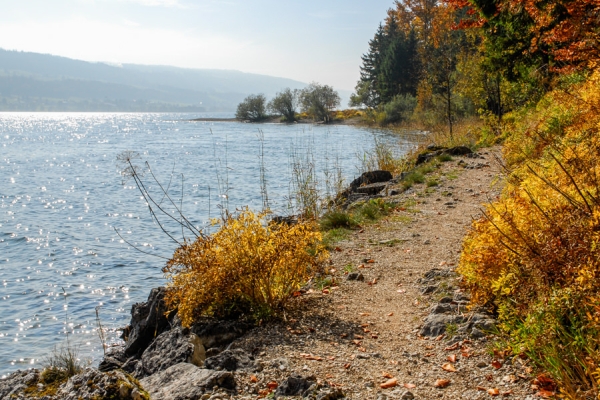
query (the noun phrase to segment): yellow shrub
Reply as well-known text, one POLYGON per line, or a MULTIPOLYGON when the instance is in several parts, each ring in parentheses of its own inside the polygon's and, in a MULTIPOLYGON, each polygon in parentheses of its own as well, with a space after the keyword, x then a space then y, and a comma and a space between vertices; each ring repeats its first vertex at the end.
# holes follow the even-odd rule
POLYGON ((163 270, 170 281, 166 301, 170 308, 176 308, 184 326, 190 326, 199 317, 205 315, 224 315, 233 310, 251 312, 257 318, 277 312, 300 286, 306 282, 328 255, 320 243, 321 236, 314 221, 304 221, 294 225, 270 223, 265 224, 265 214, 255 214, 247 209, 224 221, 219 231, 213 235, 199 238, 178 248, 163 270))
POLYGON ((511 172, 501 199, 487 207, 486 216, 475 223, 464 244, 459 270, 463 275, 476 303, 496 309, 506 331, 511 334, 516 349, 523 349, 552 374, 563 386, 568 397, 575 386, 596 387, 592 376, 600 362, 600 323, 597 317, 597 299, 600 292, 600 254, 597 247, 600 240, 600 71, 596 71, 585 83, 571 88, 568 92, 558 91, 551 93, 528 115, 513 116, 513 131, 507 139, 504 151, 511 172))

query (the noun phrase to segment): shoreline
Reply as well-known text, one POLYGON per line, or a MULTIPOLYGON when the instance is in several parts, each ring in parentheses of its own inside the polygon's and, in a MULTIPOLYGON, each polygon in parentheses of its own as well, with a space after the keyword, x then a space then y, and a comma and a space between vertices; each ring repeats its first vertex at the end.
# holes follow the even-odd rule
POLYGON ((344 125, 357 126, 363 124, 359 117, 344 119, 336 119, 328 123, 320 122, 316 122, 312 120, 308 119, 301 119, 291 123, 283 122, 280 121, 280 117, 271 117, 262 121, 256 122, 251 122, 241 121, 235 118, 196 118, 188 120, 190 122, 231 122, 253 124, 259 125, 262 124, 272 124, 291 125, 298 124, 321 125, 344 125))

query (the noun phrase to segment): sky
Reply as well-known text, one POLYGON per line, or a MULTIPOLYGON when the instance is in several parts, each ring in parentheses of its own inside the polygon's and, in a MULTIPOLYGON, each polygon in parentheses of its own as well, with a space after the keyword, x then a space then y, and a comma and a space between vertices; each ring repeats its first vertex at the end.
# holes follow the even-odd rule
POLYGON ((0 0, 0 48, 43 53, 96 62, 166 65, 190 68, 236 70, 331 85, 338 89, 352 90, 359 77, 360 57, 368 50, 368 43, 385 17, 387 9, 393 6, 393 0, 104 0, 0 0))

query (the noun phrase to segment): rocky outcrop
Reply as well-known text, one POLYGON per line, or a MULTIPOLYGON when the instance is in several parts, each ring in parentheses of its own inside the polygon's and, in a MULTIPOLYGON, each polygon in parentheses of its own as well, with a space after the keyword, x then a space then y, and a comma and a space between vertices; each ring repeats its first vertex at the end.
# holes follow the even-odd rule
POLYGON ((350 204, 360 199, 379 194, 383 190, 387 187, 387 182, 391 181, 393 177, 389 171, 377 170, 363 173, 362 175, 352 181, 348 187, 338 195, 338 200, 343 200, 346 204, 350 204))
POLYGON ((253 325, 247 322, 234 320, 232 321, 209 321, 196 324, 191 328, 191 332, 197 335, 206 349, 227 345, 243 335, 253 328, 253 325))
POLYGON ((167 310, 164 300, 166 290, 165 286, 152 289, 147 302, 133 304, 131 312, 132 317, 130 324, 124 330, 122 337, 126 343, 124 351, 127 356, 131 356, 142 353, 159 334, 170 329, 170 325, 169 320, 165 314, 167 310))
POLYGON ((443 155, 459 156, 473 154, 472 150, 468 147, 464 146, 458 146, 450 148, 445 148, 437 146, 429 146, 426 151, 418 155, 415 165, 419 165, 428 161, 438 156, 443 155))
POLYGON ((201 398, 208 391, 212 391, 215 387, 230 390, 235 389, 236 383, 233 375, 231 372, 202 369, 192 364, 186 363, 181 363, 170 367, 165 370, 143 379, 140 382, 144 388, 148 391, 153 400, 196 400, 201 398))
POLYGON ((165 332, 158 336, 144 352, 141 358, 141 371, 137 370, 135 376, 139 378, 157 373, 179 363, 189 363, 201 367, 206 359, 205 349, 199 337, 193 333, 186 332, 181 328, 175 328, 175 329, 165 332))
POLYGON ((83 372, 70 378, 63 383, 57 382, 46 383, 41 372, 35 369, 27 371, 17 371, 4 379, 0 380, 0 400, 7 400, 41 398, 45 400, 69 400, 92 399, 139 400, 149 400, 150 396, 135 379, 122 371, 113 371, 106 373, 90 368, 83 372))

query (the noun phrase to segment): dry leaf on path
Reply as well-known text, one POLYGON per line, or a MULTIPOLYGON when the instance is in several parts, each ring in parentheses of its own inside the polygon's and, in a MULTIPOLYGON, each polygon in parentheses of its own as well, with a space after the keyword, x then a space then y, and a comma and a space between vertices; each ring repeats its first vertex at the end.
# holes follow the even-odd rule
POLYGON ((447 356, 447 360, 452 363, 456 363, 457 359, 456 355, 454 354, 447 356))
POLYGON ((257 383, 258 382, 258 378, 254 375, 251 375, 250 377, 250 381, 254 383, 257 383))
POLYGON ((492 396, 496 396, 500 395, 500 393, 499 389, 495 388, 492 388, 487 390, 488 394, 490 394, 492 396))
POLYGON ((395 378, 391 378, 393 379, 390 379, 384 383, 383 383, 379 386, 383 389, 391 388, 397 386, 398 384, 397 379, 395 378))
POLYGON ((394 315, 394 313, 392 312, 390 313, 388 313, 387 316, 390 317, 394 315))
POLYGON ((451 381, 447 379, 437 379, 434 384, 435 387, 440 388, 445 388, 449 385, 451 381))
POLYGON ((388 379, 392 379, 393 377, 392 375, 387 372, 382 372, 382 376, 388 379))
POLYGON ((274 381, 272 381, 267 384, 267 387, 272 390, 276 389, 278 387, 278 383, 274 381))
POLYGON ((441 368, 445 370, 445 371, 452 372, 456 372, 456 369, 453 364, 449 363, 444 363, 441 368))
POLYGON ((493 360, 491 364, 495 369, 499 369, 501 368, 503 364, 501 363, 497 360, 493 360))
POLYGON ((412 389, 416 388, 416 385, 410 383, 407 383, 403 384, 404 387, 408 389, 412 389))

